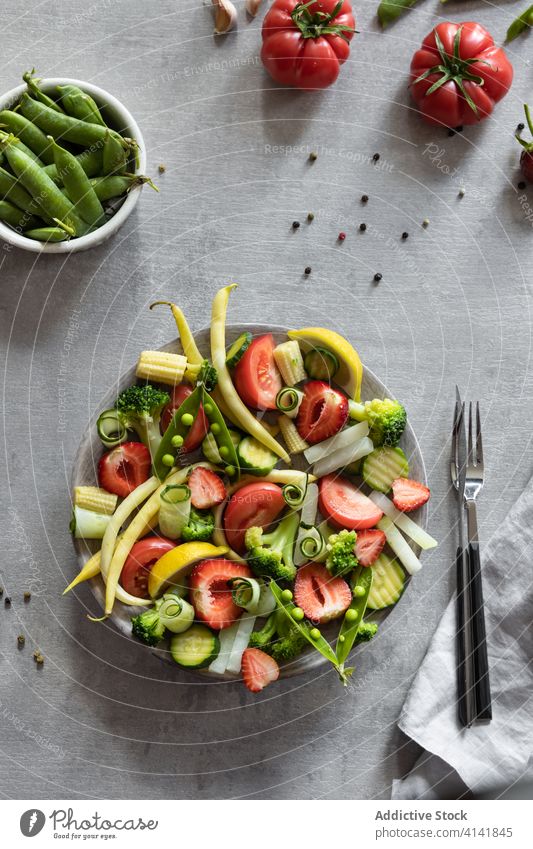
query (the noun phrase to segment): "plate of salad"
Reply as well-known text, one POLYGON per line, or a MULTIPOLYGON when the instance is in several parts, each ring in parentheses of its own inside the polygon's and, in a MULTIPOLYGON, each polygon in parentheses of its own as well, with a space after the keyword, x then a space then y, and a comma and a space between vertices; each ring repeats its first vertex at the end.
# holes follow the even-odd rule
POLYGON ((262 325, 225 325, 228 301, 235 284, 219 289, 213 301, 210 326, 194 336, 180 307, 162 301, 151 306, 174 317, 179 339, 156 351, 141 351, 137 364, 102 401, 102 408, 83 437, 73 475, 73 512, 70 526, 78 556, 79 572, 65 592, 88 580, 103 610, 98 622, 111 617, 118 628, 176 667, 222 679, 240 678, 254 694, 276 680, 329 662, 345 685, 352 674, 351 651, 374 637, 382 620, 400 599, 411 577, 421 569, 423 552, 438 545, 426 530, 428 490, 422 455, 404 407, 362 363, 354 347, 336 331, 318 327, 295 329, 262 325))

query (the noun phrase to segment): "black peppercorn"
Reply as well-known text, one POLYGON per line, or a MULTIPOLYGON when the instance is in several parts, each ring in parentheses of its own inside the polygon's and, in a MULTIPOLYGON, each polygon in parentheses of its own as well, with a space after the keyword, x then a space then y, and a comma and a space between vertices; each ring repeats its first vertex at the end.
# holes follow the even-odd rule
POLYGON ((382 279, 382 274, 380 273, 376 273, 374 276, 374 280, 376 283, 381 281, 382 279))
POLYGON ((361 202, 365 204, 367 203, 369 199, 368 195, 364 194, 363 194, 361 198, 361 202))
POLYGON ((405 240, 408 238, 408 232, 404 231, 402 234, 402 239, 405 240))
POLYGON ((376 162, 380 159, 380 155, 379 153, 375 153, 373 156, 373 161, 376 162))
POLYGON ((304 271, 305 275, 310 275, 312 270, 310 266, 307 266, 304 271))
POLYGON ((519 190, 523 190, 526 188, 526 184, 524 181, 520 181, 518 184, 518 188, 519 190))
POLYGON ((366 223, 361 223, 359 228, 362 232, 366 231, 367 227, 366 223))
POLYGON ((297 229, 300 227, 300 222, 295 220, 295 221, 292 222, 292 228, 296 230, 297 229))

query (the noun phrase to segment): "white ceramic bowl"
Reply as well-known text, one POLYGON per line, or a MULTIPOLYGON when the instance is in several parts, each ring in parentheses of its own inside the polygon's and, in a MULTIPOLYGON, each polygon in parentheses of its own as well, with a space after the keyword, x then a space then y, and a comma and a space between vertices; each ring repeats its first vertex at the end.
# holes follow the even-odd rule
MULTIPOLYGON (((142 186, 137 186, 130 191, 122 204, 111 218, 98 229, 86 235, 66 242, 52 243, 42 243, 25 237, 0 221, 0 239, 18 248, 39 253, 70 253, 84 250, 101 244, 117 232, 133 210, 139 199, 142 186)), ((75 79, 67 78, 48 78, 41 81, 40 85, 44 92, 52 95, 57 85, 74 84, 92 96, 99 107, 105 107, 105 114, 111 126, 120 131, 122 135, 134 139, 138 145, 138 160, 136 172, 144 174, 146 170, 146 157, 143 138, 140 130, 132 115, 118 99, 96 85, 75 79)), ((27 85, 23 84, 0 96, 0 110, 12 108, 26 89, 27 85)))

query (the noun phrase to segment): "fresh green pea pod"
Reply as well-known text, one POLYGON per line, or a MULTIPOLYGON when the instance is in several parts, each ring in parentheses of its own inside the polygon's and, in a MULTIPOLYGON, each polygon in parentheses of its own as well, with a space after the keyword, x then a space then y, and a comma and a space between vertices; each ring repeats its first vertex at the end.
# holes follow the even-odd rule
POLYGON ((529 28, 533 27, 533 6, 531 6, 525 10, 512 22, 507 31, 506 36, 506 42, 509 43, 517 37, 524 31, 529 28))
POLYGON ((121 196, 127 193, 132 189, 136 187, 147 183, 158 192, 158 190, 149 177, 135 174, 124 174, 122 175, 114 175, 94 178, 90 181, 100 201, 104 202, 121 196))
POLYGON ((76 211, 86 222, 94 227, 98 227, 103 221, 105 217, 104 210, 83 168, 74 155, 67 151, 51 139, 58 176, 62 182, 67 196, 74 205, 76 211))
POLYGON ((212 397, 208 395, 204 387, 201 385, 202 401, 204 412, 208 420, 211 432, 215 438, 219 453, 229 475, 238 479, 240 472, 236 448, 223 416, 212 397))
POLYGON ((418 0, 381 0, 377 13, 380 24, 384 28, 396 20, 408 9, 415 5, 418 0))
POLYGON ((30 216, 15 205, 5 200, 0 200, 0 220, 8 224, 17 231, 21 232, 27 227, 36 227, 39 223, 39 219, 34 216, 30 216))
POLYGON ((66 231, 59 227, 43 227, 25 231, 24 236, 37 241, 44 242, 61 242, 69 240, 70 236, 66 231))
POLYGON ((22 115, 48 135, 52 136, 57 140, 64 140, 88 147, 99 141, 104 141, 107 132, 114 133, 127 150, 129 148, 128 142, 117 133, 110 131, 105 127, 98 124, 93 124, 77 119, 65 114, 60 114, 41 103, 30 98, 25 92, 21 97, 20 104, 22 115))
POLYGON ((77 86, 71 84, 67 84, 62 86, 57 86, 64 109, 70 116, 89 123, 98 124, 105 127, 105 122, 96 103, 92 97, 77 86))
MULTIPOLYGON (((103 141, 96 143, 86 150, 77 155, 76 158, 89 178, 95 177, 97 175, 102 173, 102 153, 103 141)), ((59 183, 60 180, 55 163, 47 166, 42 170, 55 182, 59 183)))
POLYGON ((32 198, 46 211, 48 218, 63 221, 69 226, 73 227, 77 236, 83 235, 89 231, 90 227, 76 213, 72 204, 45 172, 22 151, 18 149, 17 142, 9 138, 0 138, 0 146, 4 150, 9 164, 15 175, 32 198))
POLYGON ((121 142, 112 133, 108 132, 105 138, 103 149, 103 175, 121 174, 127 169, 127 154, 121 142))
POLYGON ((202 401, 203 387, 198 386, 183 402, 176 411, 163 436, 153 462, 153 472, 160 480, 164 480, 172 466, 177 461, 176 457, 197 415, 202 401))
POLYGON ((35 99, 57 112, 63 113, 63 111, 57 103, 44 92, 43 92, 39 86, 40 79, 33 76, 34 70, 31 72, 27 72, 23 74, 23 79, 26 83, 30 94, 35 99))
POLYGON ((372 584, 373 574, 372 567, 359 567, 352 583, 352 589, 354 597, 344 617, 337 640, 336 649, 336 655, 341 668, 344 669, 344 664, 353 646, 366 609, 368 598, 372 584))
MULTIPOLYGON (((14 112, 10 110, 4 110, 0 112, 0 124, 12 133, 46 164, 53 162, 53 154, 48 140, 46 136, 39 127, 34 125, 31 119, 18 112, 14 112)), ((30 100, 29 95, 23 95, 30 100)))
MULTIPOLYGON (((23 187, 18 179, 10 172, 0 167, 0 195, 11 203, 18 207, 29 216, 36 216, 48 223, 52 223, 52 219, 47 216, 46 212, 40 205, 23 187)), ((17 147, 21 148, 20 143, 17 147)))

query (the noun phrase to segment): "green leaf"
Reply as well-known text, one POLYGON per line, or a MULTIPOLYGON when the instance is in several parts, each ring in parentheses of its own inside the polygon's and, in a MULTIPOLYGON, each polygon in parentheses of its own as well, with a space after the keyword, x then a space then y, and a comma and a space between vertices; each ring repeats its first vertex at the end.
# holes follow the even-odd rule
POLYGON ((378 7, 377 15, 382 28, 386 28, 391 23, 398 19, 405 11, 415 5, 418 0, 381 0, 381 1, 378 7))
POLYGON ((512 22, 507 31, 506 36, 506 42, 510 42, 520 35, 523 32, 527 29, 533 27, 533 6, 531 6, 525 10, 512 22))

